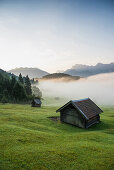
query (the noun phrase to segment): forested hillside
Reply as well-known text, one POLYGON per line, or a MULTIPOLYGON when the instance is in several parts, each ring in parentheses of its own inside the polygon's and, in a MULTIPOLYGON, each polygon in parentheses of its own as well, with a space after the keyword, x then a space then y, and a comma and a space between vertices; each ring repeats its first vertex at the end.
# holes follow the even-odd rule
POLYGON ((0 102, 5 103, 9 102, 9 103, 11 102, 15 103, 22 102, 26 102, 30 100, 30 99, 34 97, 33 95, 32 97, 32 93, 30 80, 28 76, 27 76, 23 79, 22 75, 20 73, 18 80, 16 80, 16 77, 12 75, 11 77, 6 73, 4 71, 0 73, 0 102))
POLYGON ((42 79, 59 79, 64 78, 70 80, 77 80, 81 78, 78 76, 72 76, 68 74, 62 73, 52 73, 54 74, 50 74, 45 76, 44 75, 42 79))
POLYGON ((0 70, 0 74, 2 74, 2 76, 7 77, 7 78, 13 76, 18 77, 13 74, 7 72, 1 69, 0 70))

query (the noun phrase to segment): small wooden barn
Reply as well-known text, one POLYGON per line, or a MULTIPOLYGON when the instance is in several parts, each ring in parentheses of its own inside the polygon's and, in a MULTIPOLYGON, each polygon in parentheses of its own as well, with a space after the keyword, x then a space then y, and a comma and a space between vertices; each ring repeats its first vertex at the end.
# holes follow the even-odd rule
POLYGON ((40 99, 39 98, 37 99, 33 99, 32 103, 31 101, 31 106, 34 107, 41 107, 41 105, 42 103, 40 99))
POLYGON ((76 100, 72 100, 67 103, 56 111, 56 112, 60 112, 60 121, 63 122, 77 126, 83 128, 87 128, 96 123, 99 123, 100 119, 100 115, 99 114, 103 112, 90 98, 85 98, 87 99, 76 100))

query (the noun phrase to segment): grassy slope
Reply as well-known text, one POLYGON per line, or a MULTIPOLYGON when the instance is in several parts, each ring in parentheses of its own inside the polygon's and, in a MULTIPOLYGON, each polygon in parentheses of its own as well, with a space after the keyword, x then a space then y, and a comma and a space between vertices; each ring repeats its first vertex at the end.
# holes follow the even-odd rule
POLYGON ((113 163, 114 141, 113 132, 114 128, 113 123, 113 118, 114 108, 105 108, 102 110, 106 111, 101 115, 101 123, 96 125, 89 129, 82 129, 66 124, 56 123, 46 117, 56 115, 55 110, 59 107, 48 107, 36 108, 32 108, 28 105, 14 105, 8 104, 6 105, 0 105, 0 153, 0 169, 6 170, 13 169, 55 169, 60 170, 66 169, 70 170, 83 169, 96 170, 113 169, 113 163))

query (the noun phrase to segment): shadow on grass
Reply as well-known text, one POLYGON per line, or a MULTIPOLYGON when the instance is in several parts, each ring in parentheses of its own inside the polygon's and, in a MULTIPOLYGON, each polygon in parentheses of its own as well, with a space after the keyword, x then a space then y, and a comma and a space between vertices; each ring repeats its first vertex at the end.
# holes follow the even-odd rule
MULTIPOLYGON (((63 131, 67 131, 67 133, 73 132, 75 133, 76 131, 81 132, 96 131, 100 131, 104 130, 102 131, 108 130, 106 133, 110 133, 109 131, 110 130, 113 128, 110 123, 106 122, 105 123, 105 119, 104 121, 99 121, 101 122, 97 123, 86 129, 85 127, 85 129, 78 127, 74 125, 73 125, 63 122, 60 121, 60 117, 58 116, 54 116, 52 117, 48 117, 48 119, 52 120, 55 124, 57 129, 61 130, 60 129, 63 131)), ((111 133, 112 134, 112 131, 111 133)))

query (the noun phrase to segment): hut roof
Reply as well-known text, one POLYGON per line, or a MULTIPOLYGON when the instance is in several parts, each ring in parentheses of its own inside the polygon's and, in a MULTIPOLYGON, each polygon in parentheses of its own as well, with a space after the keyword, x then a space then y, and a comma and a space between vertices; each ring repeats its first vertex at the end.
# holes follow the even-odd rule
POLYGON ((86 99, 76 100, 71 100, 71 101, 67 103, 56 111, 57 112, 59 112, 60 111, 66 107, 70 104, 72 104, 74 107, 75 108, 88 120, 93 117, 101 113, 102 112, 104 112, 89 98, 84 98, 86 99))
POLYGON ((42 103, 40 99, 34 99, 33 102, 35 102, 37 104, 41 104, 42 103))

